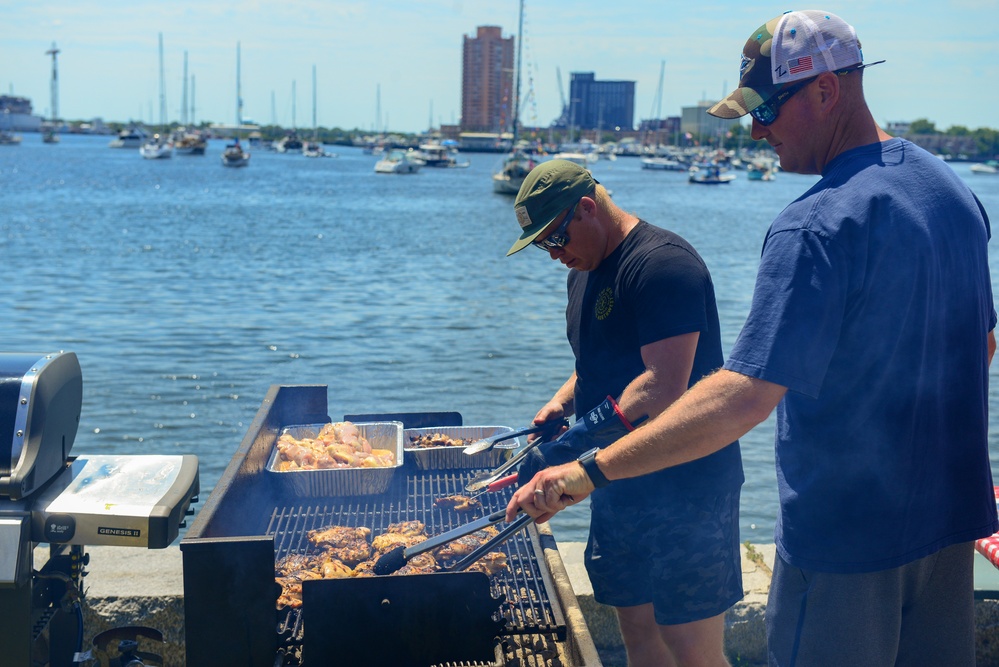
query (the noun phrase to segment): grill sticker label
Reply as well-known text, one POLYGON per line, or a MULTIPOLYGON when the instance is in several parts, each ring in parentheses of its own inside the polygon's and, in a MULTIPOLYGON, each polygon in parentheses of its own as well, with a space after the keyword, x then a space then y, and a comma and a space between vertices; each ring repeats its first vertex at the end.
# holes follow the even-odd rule
POLYGON ((129 537, 136 538, 141 537, 141 530, 137 529, 106 527, 98 527, 97 531, 99 535, 104 535, 122 537, 129 537))

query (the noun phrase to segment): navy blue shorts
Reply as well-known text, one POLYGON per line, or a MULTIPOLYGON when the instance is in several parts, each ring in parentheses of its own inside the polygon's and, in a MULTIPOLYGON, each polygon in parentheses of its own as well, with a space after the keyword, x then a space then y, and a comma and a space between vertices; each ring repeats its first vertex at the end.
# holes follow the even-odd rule
POLYGON ((618 607, 627 607, 653 603, 657 624, 676 625, 710 618, 724 612, 743 597, 741 557, 739 538, 739 512, 740 490, 718 495, 681 496, 667 504, 655 502, 636 507, 637 498, 625 508, 615 499, 601 494, 602 489, 591 495, 591 521, 589 538, 585 553, 585 565, 598 603, 618 607))

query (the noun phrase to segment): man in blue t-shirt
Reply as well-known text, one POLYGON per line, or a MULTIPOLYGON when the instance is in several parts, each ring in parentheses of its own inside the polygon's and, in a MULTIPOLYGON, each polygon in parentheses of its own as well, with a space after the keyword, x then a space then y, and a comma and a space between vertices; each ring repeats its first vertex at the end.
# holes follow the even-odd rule
MULTIPOLYGON (((558 159, 538 164, 525 179, 514 205, 522 233, 508 255, 532 244, 568 268, 567 336, 575 357, 575 371, 533 419, 538 424, 576 414, 576 424, 562 436, 556 450, 548 447, 543 463, 568 460, 614 437, 599 441, 578 435, 605 404, 615 404, 610 419, 616 426, 658 414, 699 379, 722 366, 723 359, 714 291, 709 271, 696 251, 682 238, 620 209, 585 167, 558 159)), ((657 667, 674 664, 725 667, 728 663, 723 652, 724 612, 743 596, 739 539, 739 499, 743 476, 739 444, 735 439, 717 451, 678 467, 639 476, 593 494, 588 538, 584 561, 597 602, 615 607, 631 667, 657 667)))
POLYGON ((765 239, 752 307, 746 323, 723 369, 700 382, 651 423, 597 453, 587 469, 575 462, 543 471, 516 493, 508 511, 521 507, 541 520, 586 496, 598 483, 641 475, 707 455, 744 434, 777 408, 776 457, 780 510, 775 529, 777 555, 766 616, 770 665, 974 665, 973 541, 999 530, 987 444, 988 368, 995 349, 995 314, 988 264, 989 220, 978 199, 946 164, 909 142, 889 136, 876 124, 862 94, 863 58, 854 29, 835 15, 818 11, 787 12, 755 30, 743 49, 739 88, 708 112, 727 119, 752 114, 752 136, 773 146, 784 170, 823 177, 776 218, 765 239))

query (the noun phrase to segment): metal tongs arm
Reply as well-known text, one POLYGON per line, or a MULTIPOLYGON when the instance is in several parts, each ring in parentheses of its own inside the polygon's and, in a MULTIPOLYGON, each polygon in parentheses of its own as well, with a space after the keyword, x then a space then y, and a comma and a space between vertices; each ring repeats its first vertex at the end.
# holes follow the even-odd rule
POLYGON ((540 432, 542 439, 548 439, 555 432, 568 425, 568 421, 564 418, 560 420, 554 420, 504 433, 499 434, 478 440, 467 446, 463 451, 467 456, 489 450, 500 442, 516 438, 522 435, 528 435, 540 432))
POLYGON ((515 520, 501 530, 494 536, 471 552, 470 554, 450 567, 448 571, 458 572, 463 571, 475 562, 504 542, 511 536, 528 524, 533 522, 534 518, 527 514, 521 514, 515 520))
POLYGON ((520 450, 519 452, 497 468, 490 472, 480 473, 475 476, 465 487, 466 491, 473 492, 481 490, 504 477, 504 473, 510 470, 519 464, 527 455, 531 450, 544 443, 550 435, 555 433, 560 429, 552 429, 536 439, 520 450))

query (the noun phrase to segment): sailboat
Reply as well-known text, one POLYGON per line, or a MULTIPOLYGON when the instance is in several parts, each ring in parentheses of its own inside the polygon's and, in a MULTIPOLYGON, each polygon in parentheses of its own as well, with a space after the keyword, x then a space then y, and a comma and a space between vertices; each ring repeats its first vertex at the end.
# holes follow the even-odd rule
POLYGON ((305 142, 302 147, 302 154, 306 157, 337 157, 337 154, 326 152, 318 140, 318 136, 316 106, 316 68, 313 64, 312 73, 312 107, 313 135, 311 140, 305 142))
POLYGON ((519 17, 517 39, 517 73, 513 106, 513 139, 510 152, 504 159, 500 170, 492 176, 494 193, 510 195, 517 195, 524 180, 535 164, 531 157, 517 147, 519 126, 519 117, 522 39, 523 27, 523 0, 519 2, 519 17))
POLYGON ((165 88, 163 64, 163 44, 162 33, 159 33, 159 59, 160 81, 160 126, 163 134, 157 133, 147 142, 140 146, 140 155, 147 159, 163 159, 172 157, 174 145, 166 131, 166 111, 165 88))
POLYGON ((223 151, 221 158, 223 166, 230 167, 243 167, 248 166, 250 157, 250 152, 244 151, 240 143, 238 134, 242 125, 242 106, 241 87, 240 64, 240 43, 237 41, 237 93, 236 136, 233 143, 227 145, 223 151))

